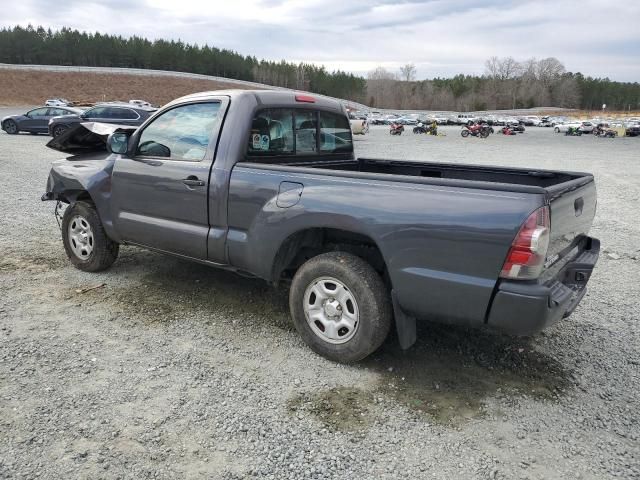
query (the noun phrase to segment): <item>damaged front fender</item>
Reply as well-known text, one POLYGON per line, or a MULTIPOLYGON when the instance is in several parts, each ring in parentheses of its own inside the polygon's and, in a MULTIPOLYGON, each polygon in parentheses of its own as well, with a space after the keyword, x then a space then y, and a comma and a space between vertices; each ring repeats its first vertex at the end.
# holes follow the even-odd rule
POLYGON ((135 128, 93 123, 83 123, 69 130, 59 137, 50 141, 47 146, 56 150, 75 154, 64 159, 53 162, 47 181, 46 191, 40 198, 44 201, 53 200, 71 204, 81 200, 90 201, 95 205, 106 232, 113 240, 119 241, 113 229, 110 200, 111 196, 111 179, 115 160, 118 156, 107 152, 106 143, 109 134, 119 131, 135 131, 135 128))

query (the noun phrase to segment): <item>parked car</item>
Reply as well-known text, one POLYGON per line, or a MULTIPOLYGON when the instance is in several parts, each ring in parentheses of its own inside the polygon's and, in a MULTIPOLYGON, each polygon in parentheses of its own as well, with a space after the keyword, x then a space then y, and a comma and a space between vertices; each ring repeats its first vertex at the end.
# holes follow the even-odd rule
POLYGON ((456 123, 459 125, 469 125, 475 123, 476 119, 476 115, 466 114, 458 114, 456 117, 456 123))
POLYGON ((73 104, 66 99, 62 98, 52 98, 54 99, 49 99, 45 101, 45 106, 59 107, 63 107, 70 106, 73 104))
POLYGON ((593 132, 596 127, 596 124, 592 122, 588 121, 582 121, 579 130, 583 133, 589 134, 593 132))
POLYGON ((441 114, 435 114, 433 117, 438 125, 448 125, 449 123, 449 117, 445 115, 441 114))
POLYGON ((540 120, 540 122, 538 126, 543 127, 552 127, 552 121, 550 117, 548 116, 543 116, 540 120))
POLYGON ((48 129, 48 123, 52 118, 64 115, 78 115, 82 114, 82 110, 71 107, 40 107, 29 111, 21 115, 13 115, 5 117, 1 120, 1 126, 4 131, 10 134, 16 134, 25 131, 33 134, 42 133, 47 133, 48 129))
POLYGON ((581 125, 582 127, 582 122, 574 120, 570 120, 565 122, 561 124, 556 124, 554 128, 554 132, 557 133, 565 133, 571 128, 580 129, 581 125))
POLYGON ((624 124, 625 130, 625 135, 631 137, 633 137, 640 136, 640 122, 627 122, 624 124))
POLYGON ((92 122, 109 123, 122 125, 139 126, 157 109, 148 107, 140 107, 125 103, 105 103, 99 104, 79 114, 56 117, 50 119, 48 123, 48 131, 49 135, 56 137, 62 134, 70 127, 81 122, 92 122))
POLYGON ((521 117, 521 121, 523 122, 525 126, 538 126, 542 122, 541 121, 540 117, 534 115, 530 115, 530 116, 521 117))
POLYGON ((369 122, 365 119, 358 119, 352 118, 354 119, 350 119, 350 124, 351 130, 354 135, 366 135, 369 131, 369 122))
POLYGON ((393 120, 394 123, 407 126, 408 125, 417 125, 418 121, 419 121, 417 117, 407 116, 403 116, 405 117, 400 117, 393 120))
POLYGON ((355 157, 349 123, 341 104, 335 100, 283 91, 234 91, 196 93, 171 102, 138 128, 85 122, 47 144, 72 156, 53 163, 42 199, 66 203, 61 225, 63 246, 71 263, 82 271, 97 272, 115 263, 121 245, 136 245, 215 267, 252 275, 275 285, 290 279, 289 304, 294 326, 313 350, 336 362, 357 362, 381 346, 394 324, 403 349, 415 342, 416 319, 438 320, 451 324, 494 328, 516 334, 531 334, 572 314, 582 298, 599 253, 599 241, 587 235, 596 211, 596 190, 593 176, 588 173, 355 157))

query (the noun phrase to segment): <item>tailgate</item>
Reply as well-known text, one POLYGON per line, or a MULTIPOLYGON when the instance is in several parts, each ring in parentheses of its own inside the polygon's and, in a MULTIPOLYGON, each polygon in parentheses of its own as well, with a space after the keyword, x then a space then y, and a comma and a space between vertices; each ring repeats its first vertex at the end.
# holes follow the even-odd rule
POLYGON ((594 219, 596 208, 596 189, 594 179, 590 174, 585 176, 547 188, 550 204, 550 242, 547 254, 546 267, 553 265, 556 261, 568 254, 582 237, 588 233, 594 219))

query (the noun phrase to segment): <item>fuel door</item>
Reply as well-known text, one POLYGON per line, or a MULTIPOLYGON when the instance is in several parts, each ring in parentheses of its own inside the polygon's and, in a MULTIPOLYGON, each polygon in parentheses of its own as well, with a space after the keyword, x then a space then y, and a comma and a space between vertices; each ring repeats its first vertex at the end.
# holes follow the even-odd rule
POLYGON ((295 182, 290 182, 284 181, 280 183, 279 190, 276 203, 278 207, 283 208, 288 208, 296 205, 299 201, 301 197, 303 190, 303 184, 295 182))

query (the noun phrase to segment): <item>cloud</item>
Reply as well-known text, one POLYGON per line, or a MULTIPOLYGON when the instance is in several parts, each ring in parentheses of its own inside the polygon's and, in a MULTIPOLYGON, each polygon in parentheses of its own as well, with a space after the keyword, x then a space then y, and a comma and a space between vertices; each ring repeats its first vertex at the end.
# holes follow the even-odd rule
POLYGON ((23 0, 0 12, 0 23, 7 26, 30 23, 55 28, 66 26, 83 30, 172 39, 233 49, 243 54, 274 60, 309 61, 362 74, 378 65, 393 69, 410 62, 417 64, 419 78, 482 73, 485 59, 490 56, 512 56, 519 60, 555 56, 563 62, 569 71, 627 81, 640 81, 640 52, 637 48, 640 2, 626 2, 618 8, 611 8, 600 0, 563 1, 555 0, 524 1, 466 0, 351 0, 236 0, 232 2, 195 0, 148 0, 135 2, 128 0, 67 0, 50 9, 50 0, 23 0))

